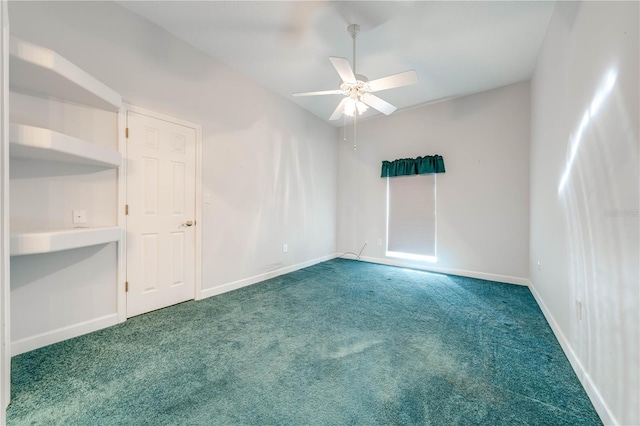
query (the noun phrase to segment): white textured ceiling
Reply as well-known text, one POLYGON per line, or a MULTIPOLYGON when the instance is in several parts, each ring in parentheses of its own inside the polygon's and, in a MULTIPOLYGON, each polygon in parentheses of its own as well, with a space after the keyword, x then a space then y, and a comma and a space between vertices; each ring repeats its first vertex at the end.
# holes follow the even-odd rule
MULTIPOLYGON (((373 1, 294 1, 138 1, 119 3, 215 58, 240 71, 327 121, 342 95, 294 98, 289 95, 296 92, 337 89, 340 80, 327 57, 338 56, 352 60, 352 40, 346 29, 350 23, 361 25, 361 31, 357 39, 357 72, 373 79, 411 69, 416 69, 420 80, 418 84, 376 93, 380 97, 402 109, 489 89, 529 79, 532 73, 555 3, 542 1, 405 1, 401 2, 373 1)), ((370 110, 367 115, 379 114, 370 110)))

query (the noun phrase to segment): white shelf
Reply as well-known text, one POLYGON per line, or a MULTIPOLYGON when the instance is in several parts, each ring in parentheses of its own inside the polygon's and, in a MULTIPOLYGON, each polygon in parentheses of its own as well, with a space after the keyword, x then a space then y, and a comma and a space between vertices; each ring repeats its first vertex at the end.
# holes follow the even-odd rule
POLYGON ((122 155, 118 151, 110 149, 72 137, 47 129, 22 124, 10 123, 10 156, 16 158, 22 158, 91 165, 112 168, 118 168, 122 162, 122 155))
POLYGON ((95 228, 79 228, 55 230, 32 231, 28 232, 11 233, 10 250, 11 256, 28 255, 33 254, 54 252, 77 248, 86 247, 118 241, 122 238, 122 230, 118 227, 97 227, 95 228))
POLYGON ((66 59, 53 51, 15 37, 11 35, 10 42, 10 87, 18 91, 22 91, 39 96, 71 101, 109 111, 118 111, 123 103, 120 95, 89 74, 66 59))

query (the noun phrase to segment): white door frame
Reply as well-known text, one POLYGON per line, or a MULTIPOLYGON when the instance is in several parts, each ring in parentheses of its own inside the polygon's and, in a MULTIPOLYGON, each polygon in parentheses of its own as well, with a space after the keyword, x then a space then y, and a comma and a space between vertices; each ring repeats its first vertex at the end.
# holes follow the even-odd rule
POLYGON ((127 243, 127 235, 125 211, 127 182, 126 157, 126 117, 128 111, 166 121, 194 129, 196 134, 195 185, 195 276, 195 300, 199 300, 201 296, 202 246, 201 194, 202 180, 202 132, 201 125, 196 123, 125 103, 119 115, 121 133, 119 139, 119 148, 125 158, 118 172, 119 188, 119 222, 124 231, 122 240, 119 245, 123 261, 120 273, 120 285, 118 291, 118 315, 119 321, 126 321, 127 315, 126 305, 127 301, 125 286, 127 265, 126 264, 127 255, 126 251, 127 243))
POLYGON ((9 138, 8 134, 9 82, 9 26, 7 6, 7 1, 2 1, 0 5, 0 22, 1 26, 0 39, 0 55, 1 59, 0 76, 0 162, 2 171, 0 175, 0 236, 1 240, 0 249, 0 379, 0 424, 6 424, 6 408, 10 401, 10 365, 11 355, 9 298, 10 294, 10 277, 9 272, 10 262, 9 197, 9 138))

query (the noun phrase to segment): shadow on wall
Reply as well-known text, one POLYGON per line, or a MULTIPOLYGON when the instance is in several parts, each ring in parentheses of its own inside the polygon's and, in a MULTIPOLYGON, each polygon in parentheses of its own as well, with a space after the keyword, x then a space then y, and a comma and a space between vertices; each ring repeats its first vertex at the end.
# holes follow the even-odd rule
MULTIPOLYGON (((315 174, 311 169, 313 165, 311 158, 311 151, 309 147, 304 145, 296 134, 273 129, 266 133, 271 135, 267 143, 272 151, 271 162, 256 160, 262 165, 259 179, 271 179, 270 185, 262 190, 258 202, 259 210, 254 218, 252 237, 256 240, 252 252, 245 259, 246 267, 259 264, 259 256, 263 256, 257 250, 258 244, 275 244, 275 248, 269 251, 279 253, 276 257, 281 258, 281 244, 297 241, 303 236, 294 234, 303 230, 306 234, 312 233, 310 218, 312 206, 308 205, 307 193, 315 195, 316 187, 313 178, 315 174), (280 236, 280 240, 274 238, 274 232, 280 236)), ((280 261, 262 266, 258 273, 268 272, 284 267, 285 263, 280 261)))
POLYGON ((107 167, 69 163, 60 163, 47 160, 27 159, 18 164, 24 167, 10 167, 10 179, 15 180, 42 178, 47 178, 62 177, 72 175, 90 175, 102 172, 111 169, 107 167))
MULTIPOLYGON (((204 54, 200 63, 195 63, 183 53, 187 45, 190 51, 194 49, 173 35, 121 6, 116 3, 106 2, 59 2, 37 1, 30 4, 10 4, 13 20, 16 13, 30 15, 37 22, 50 20, 52 29, 63 32, 89 46, 111 45, 112 49, 119 49, 123 46, 129 46, 135 48, 139 54, 154 62, 156 66, 173 74, 196 80, 203 80, 209 72, 204 54), (116 18, 118 31, 113 31, 116 18)), ((110 55, 103 55, 104 65, 115 65, 110 60, 110 55)), ((39 40, 29 40, 38 43, 44 43, 48 40, 44 37, 39 40)), ((101 50, 104 54, 112 50, 107 48, 101 50)), ((139 76, 145 78, 144 74, 139 76)))
POLYGON ((284 267, 282 243, 289 243, 291 251, 295 242, 304 238, 300 233, 310 234, 315 232, 312 216, 314 212, 312 203, 317 197, 318 183, 315 179, 319 174, 313 159, 313 146, 300 136, 303 132, 289 131, 274 118, 264 116, 245 132, 238 130, 220 135, 219 142, 226 145, 225 160, 216 165, 214 180, 227 183, 216 190, 216 220, 221 234, 215 239, 216 247, 212 247, 212 252, 232 256, 242 262, 241 270, 254 274, 272 271, 284 267), (242 241, 231 248, 228 241, 242 241))
POLYGON ((482 92, 482 96, 464 96, 460 98, 453 99, 449 102, 451 106, 450 111, 451 119, 461 119, 472 115, 478 111, 483 111, 495 101, 500 101, 504 93, 500 88, 489 90, 482 92))
MULTIPOLYGON (((32 283, 55 274, 66 269, 70 269, 75 265, 83 263, 95 256, 109 245, 102 244, 95 246, 50 253, 11 257, 12 268, 11 273, 11 287, 12 291, 19 291, 19 289, 32 283)), ((79 279, 68 283, 68 287, 82 287, 84 281, 81 276, 79 279)), ((92 271, 96 276, 103 271, 92 271)))
POLYGON ((275 96, 244 75, 207 55, 164 30, 114 2, 11 2, 10 7, 12 33, 26 40, 54 49, 122 95, 125 102, 161 111, 167 114, 225 129, 247 129, 257 121, 265 109, 272 109, 275 96))

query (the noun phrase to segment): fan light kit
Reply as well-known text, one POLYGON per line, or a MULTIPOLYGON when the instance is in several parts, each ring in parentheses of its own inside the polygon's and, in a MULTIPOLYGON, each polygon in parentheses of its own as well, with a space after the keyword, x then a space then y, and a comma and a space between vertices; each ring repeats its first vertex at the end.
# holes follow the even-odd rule
POLYGON ((356 149, 356 120, 358 115, 362 115, 370 107, 389 116, 398 108, 371 93, 418 83, 418 77, 415 69, 369 81, 365 75, 356 74, 356 38, 360 30, 359 24, 351 24, 347 29, 353 40, 353 66, 350 65, 348 59, 334 56, 329 58, 340 77, 342 82, 337 90, 331 90, 297 93, 292 96, 343 95, 344 97, 338 105, 329 119, 334 121, 342 116, 354 118, 354 149, 356 149))

